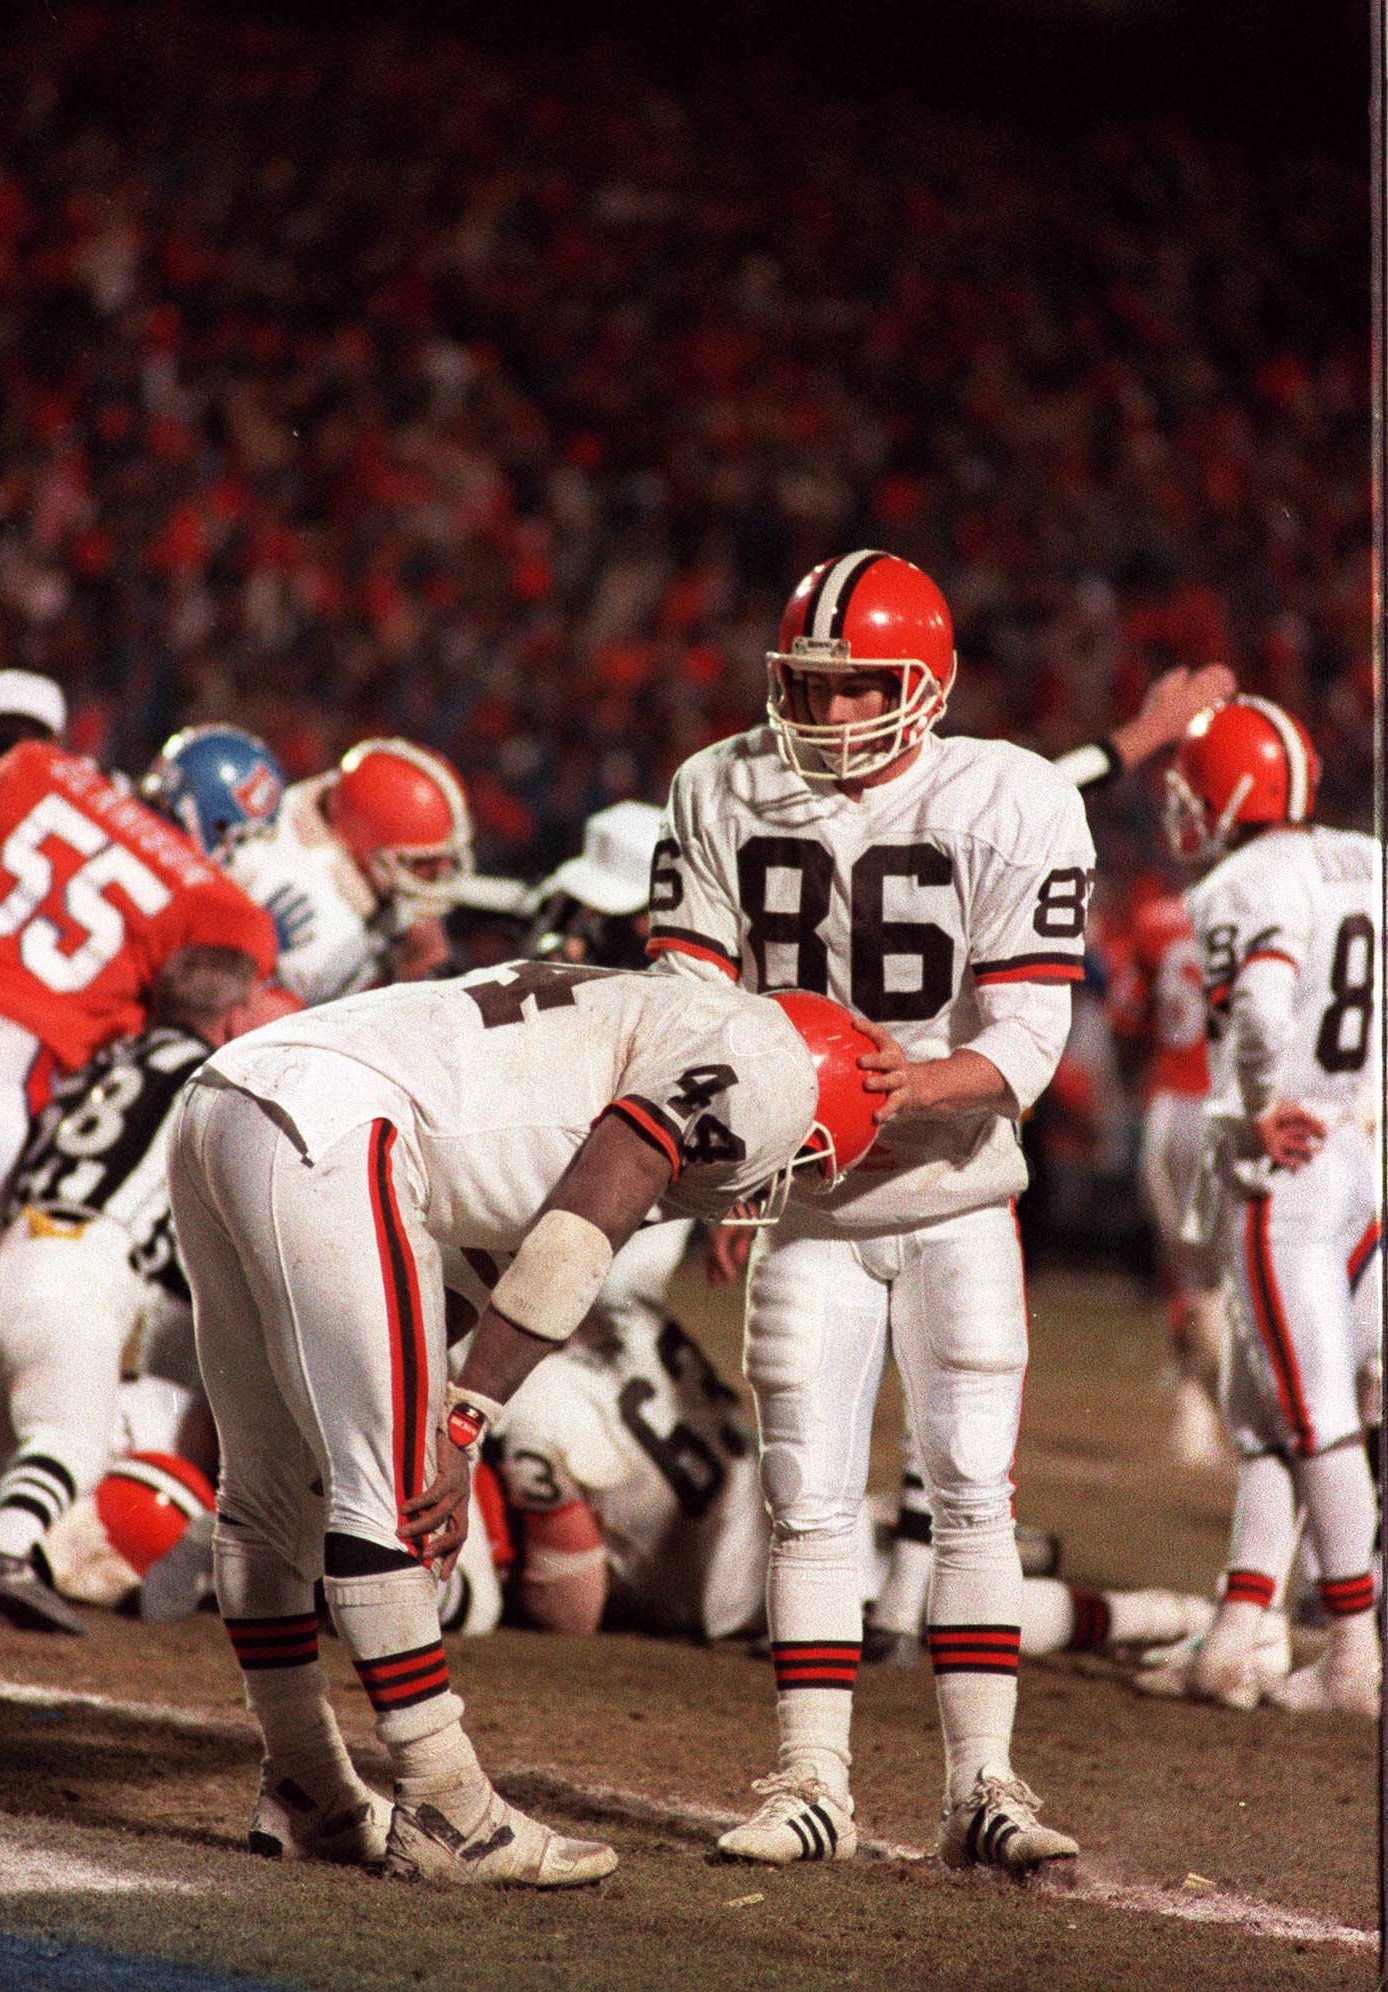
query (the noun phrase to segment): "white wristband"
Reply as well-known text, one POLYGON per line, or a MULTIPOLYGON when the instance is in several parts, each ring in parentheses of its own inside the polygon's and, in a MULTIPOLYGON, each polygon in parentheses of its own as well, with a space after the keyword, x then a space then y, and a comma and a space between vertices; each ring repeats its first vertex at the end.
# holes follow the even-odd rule
POLYGON ((556 1208, 544 1213, 523 1240, 514 1260, 502 1275, 491 1295, 491 1305, 513 1324, 538 1337, 558 1343, 566 1341, 588 1314, 603 1284, 614 1257, 610 1242, 599 1228, 576 1213, 556 1208))

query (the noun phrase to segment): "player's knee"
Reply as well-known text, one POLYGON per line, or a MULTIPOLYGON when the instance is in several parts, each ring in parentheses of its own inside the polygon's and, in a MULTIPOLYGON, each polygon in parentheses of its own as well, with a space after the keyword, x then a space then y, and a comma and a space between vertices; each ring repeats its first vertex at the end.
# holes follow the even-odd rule
POLYGON ((777 1539, 824 1533, 852 1533, 859 1503, 839 1491, 830 1492, 816 1485, 799 1448, 785 1443, 773 1443, 764 1447, 760 1463, 761 1484, 777 1539))

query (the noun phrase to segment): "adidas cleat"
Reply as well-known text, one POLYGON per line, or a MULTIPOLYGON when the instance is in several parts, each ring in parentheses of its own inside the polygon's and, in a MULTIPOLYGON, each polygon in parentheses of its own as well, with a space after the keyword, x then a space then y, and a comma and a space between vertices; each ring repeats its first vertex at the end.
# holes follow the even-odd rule
POLYGON ((79 1613, 45 1580, 29 1557, 0 1553, 0 1617, 19 1627, 46 1632, 60 1632, 79 1637, 86 1635, 87 1627, 79 1613))
POLYGON ((835 1798, 818 1778, 803 1773, 779 1772, 754 1782, 752 1789, 765 1797, 765 1802, 750 1819, 718 1836, 717 1846, 728 1858, 781 1865, 803 1860, 838 1860, 852 1858, 858 1846, 851 1797, 835 1798))
POLYGON ((1069 1836, 1041 1825, 1037 1817, 1041 1802, 1021 1780, 980 1774, 965 1801, 944 1811, 937 1855, 945 1866, 956 1869, 988 1865, 1016 1874, 1023 1874, 1048 1861, 1077 1857, 1078 1843, 1069 1836))

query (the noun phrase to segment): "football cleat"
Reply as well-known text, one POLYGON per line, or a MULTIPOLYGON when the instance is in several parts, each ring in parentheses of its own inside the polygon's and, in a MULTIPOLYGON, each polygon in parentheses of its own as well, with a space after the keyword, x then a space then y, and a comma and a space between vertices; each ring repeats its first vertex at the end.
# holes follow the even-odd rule
POLYGON ((391 1820, 383 1871, 388 1877, 447 1886, 493 1884, 553 1888, 577 1886, 600 1881, 619 1864, 615 1850, 602 1843, 567 1838, 508 1804, 493 1789, 481 1820, 468 1832, 461 1831, 439 1807, 427 1801, 409 1804, 397 1800, 391 1820))
POLYGON ((857 1852, 857 1831, 853 1821, 853 1800, 845 1794, 841 1799, 832 1795, 820 1779, 803 1772, 781 1771, 753 1782, 752 1790, 764 1796, 764 1803, 750 1819, 718 1836, 717 1847, 726 1857, 783 1866, 800 1860, 849 1859, 857 1852))
POLYGON ((292 1776, 275 1777, 271 1768, 263 1766, 261 1787, 248 1833, 249 1851, 269 1859, 314 1859, 341 1864, 378 1866, 385 1856, 391 1809, 388 1801, 351 1775, 339 1779, 329 1793, 317 1798, 292 1776))
POLYGON ((78 1637, 86 1635, 87 1627, 79 1613, 42 1577, 29 1557, 0 1553, 0 1616, 21 1628, 49 1632, 61 1632, 78 1637))
POLYGON ((1048 1861, 1077 1858, 1079 1848, 1074 1838, 1039 1824, 1037 1816, 1042 1802, 1018 1777, 1002 1778, 980 1773, 966 1799, 952 1808, 945 1806, 937 1852, 944 1866, 960 1869, 972 1866, 991 1866, 1016 1874, 1025 1873, 1048 1861))
POLYGON ((1143 1657, 1142 1669, 1134 1679, 1139 1692, 1156 1697, 1211 1701, 1243 1711, 1252 1710, 1291 1670, 1290 1629, 1286 1613, 1273 1608, 1264 1614, 1253 1644, 1217 1641, 1213 1654, 1200 1661, 1211 1637, 1188 1637, 1167 1650, 1155 1649, 1143 1657))
POLYGON ((1337 1712, 1378 1720, 1382 1705, 1382 1676, 1377 1629, 1371 1612, 1332 1624, 1324 1651, 1317 1660, 1269 1687, 1265 1698, 1279 1708, 1292 1713, 1337 1712))

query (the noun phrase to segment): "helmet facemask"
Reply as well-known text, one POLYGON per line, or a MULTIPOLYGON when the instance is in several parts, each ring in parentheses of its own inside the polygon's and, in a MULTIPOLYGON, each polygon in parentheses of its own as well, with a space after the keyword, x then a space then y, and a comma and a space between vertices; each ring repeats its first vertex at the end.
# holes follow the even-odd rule
POLYGON ((1181 864, 1193 867, 1208 865, 1223 854, 1243 803, 1253 785, 1252 776, 1245 774, 1238 779, 1223 810, 1212 821, 1209 808, 1178 768, 1173 767, 1166 772, 1164 783, 1163 829, 1168 848, 1181 864))
POLYGON ((955 658, 951 657, 949 676, 943 685, 920 659, 854 657, 847 641, 796 637, 789 652, 768 652, 768 714, 783 760, 809 783, 836 783, 861 780, 889 766, 920 743, 943 716, 954 678, 955 658), (806 679, 817 677, 826 680, 889 672, 898 683, 898 697, 878 717, 841 724, 816 723, 810 715, 806 679))
POLYGON ((829 1195, 842 1181, 847 1171, 838 1168, 832 1134, 821 1122, 815 1121, 795 1155, 756 1192, 735 1204, 720 1222, 735 1228, 760 1229, 773 1227, 784 1213, 797 1176, 813 1169, 818 1171, 818 1181, 811 1178, 805 1183, 808 1194, 820 1197, 829 1195))

